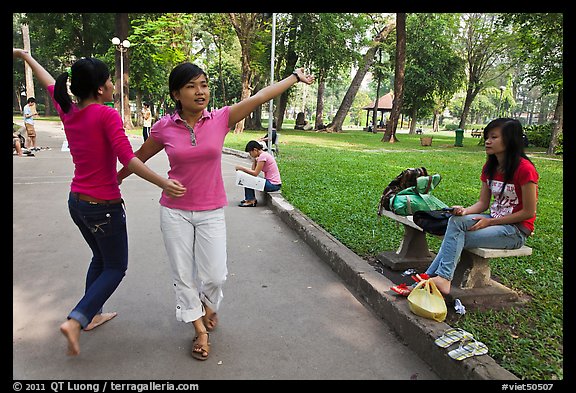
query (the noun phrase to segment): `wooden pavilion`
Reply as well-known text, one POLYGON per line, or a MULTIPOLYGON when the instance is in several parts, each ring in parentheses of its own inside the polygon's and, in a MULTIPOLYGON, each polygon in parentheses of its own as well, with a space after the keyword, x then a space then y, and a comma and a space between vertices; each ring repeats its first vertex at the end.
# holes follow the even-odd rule
MULTIPOLYGON (((385 118, 385 112, 391 112, 393 103, 394 96, 392 92, 391 92, 383 96, 378 99, 378 105, 377 109, 378 113, 378 121, 377 128, 384 128, 386 123, 385 118)), ((362 108, 362 109, 367 111, 366 120, 366 124, 364 130, 368 130, 368 127, 373 117, 374 105, 374 100, 370 104, 362 108)))

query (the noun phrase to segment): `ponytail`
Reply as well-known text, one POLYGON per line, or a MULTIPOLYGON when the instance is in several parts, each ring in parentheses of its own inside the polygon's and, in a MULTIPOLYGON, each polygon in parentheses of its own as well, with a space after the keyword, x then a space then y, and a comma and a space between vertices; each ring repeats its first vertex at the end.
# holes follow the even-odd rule
POLYGON ((66 72, 59 75, 56 80, 54 90, 54 97, 55 101, 59 104, 64 113, 68 113, 70 109, 72 104, 72 100, 68 93, 67 83, 68 79, 68 73, 66 72))

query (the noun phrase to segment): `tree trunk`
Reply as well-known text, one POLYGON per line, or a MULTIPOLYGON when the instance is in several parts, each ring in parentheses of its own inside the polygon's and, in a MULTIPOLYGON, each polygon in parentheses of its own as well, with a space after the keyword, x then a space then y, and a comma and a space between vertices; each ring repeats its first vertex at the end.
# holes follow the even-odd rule
POLYGON ((373 132, 375 133, 377 128, 378 128, 378 113, 379 115, 378 109, 379 97, 380 93, 381 79, 382 78, 378 77, 377 84, 376 92, 376 96, 372 117, 373 132))
POLYGON ((557 102, 554 115, 554 125, 552 131, 552 136, 550 144, 547 150, 547 154, 554 154, 556 148, 558 144, 558 138, 559 134, 563 128, 563 88, 561 88, 558 94, 557 102))
MULTIPOLYGON (((251 95, 250 84, 252 80, 252 71, 250 65, 250 51, 252 39, 256 29, 257 13, 228 13, 229 17, 238 37, 240 43, 241 49, 242 79, 242 86, 241 101, 247 98, 251 95)), ((235 125, 234 133, 239 133, 243 132, 245 123, 244 118, 235 125)))
POLYGON ((396 136, 396 130, 398 121, 402 107, 403 101, 403 90, 405 75, 406 45, 406 30, 405 26, 406 20, 406 13, 396 13, 396 57, 395 70, 394 93, 394 97, 393 104, 389 120, 386 125, 386 130, 381 141, 386 142, 394 143, 399 141, 396 136))
POLYGON ((469 82, 463 108, 458 128, 465 130, 466 119, 468 118, 468 116, 471 107, 471 105, 477 93, 477 92, 474 91, 472 86, 472 82, 469 82))
POLYGON ((392 21, 377 34, 373 41, 372 45, 363 57, 361 64, 350 85, 336 114, 331 122, 328 126, 328 130, 337 132, 342 130, 342 125, 355 97, 366 74, 374 61, 375 55, 380 43, 384 41, 392 30, 396 27, 396 23, 392 21))
POLYGON ((433 126, 432 128, 433 132, 438 132, 439 130, 439 117, 440 113, 436 110, 435 109, 433 116, 433 126))
MULTIPOLYGON (((24 62, 25 68, 25 72, 26 94, 27 98, 36 97, 35 94, 33 75, 32 69, 27 62, 24 62)), ((21 26, 23 38, 23 49, 27 51, 31 54, 32 53, 31 49, 29 32, 29 28, 27 24, 22 24, 21 26)))
POLYGON ((324 104, 323 99, 325 88, 325 79, 323 71, 319 76, 318 83, 318 87, 316 107, 316 114, 315 125, 314 130, 318 130, 323 123, 323 108, 324 104))
MULTIPOLYGON (((290 23, 288 45, 285 58, 285 67, 283 75, 281 79, 288 77, 296 67, 298 56, 295 51, 294 47, 297 35, 297 27, 296 29, 297 22, 295 18, 293 17, 290 23)), ((287 90, 281 94, 278 101, 278 105, 276 109, 275 117, 276 121, 277 131, 281 131, 289 96, 289 90, 287 90)))

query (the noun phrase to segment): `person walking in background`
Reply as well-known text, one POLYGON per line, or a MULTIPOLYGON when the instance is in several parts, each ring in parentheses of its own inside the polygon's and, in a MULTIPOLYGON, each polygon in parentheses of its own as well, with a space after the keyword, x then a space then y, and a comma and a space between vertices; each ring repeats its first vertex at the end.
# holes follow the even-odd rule
POLYGON ((26 129, 27 137, 27 145, 29 150, 33 151, 40 150, 36 145, 36 135, 34 117, 38 115, 36 105, 36 101, 34 97, 29 97, 26 104, 23 109, 24 124, 26 129))
POLYGON ((116 168, 118 160, 133 172, 163 189, 167 198, 175 198, 183 196, 187 190, 176 180, 163 178, 151 170, 134 155, 117 111, 103 104, 112 100, 114 87, 111 81, 109 69, 104 62, 94 58, 82 58, 72 65, 70 73, 63 73, 55 80, 26 50, 13 48, 13 57, 22 59, 29 65, 37 79, 47 90, 61 119, 75 167, 68 200, 69 213, 93 253, 85 281, 85 294, 69 314, 66 321, 60 325, 60 331, 67 339, 68 355, 74 356, 80 353, 80 330, 89 331, 114 318, 117 313, 102 313, 102 307, 119 285, 127 270, 128 252, 126 216, 118 182, 116 168), (67 82, 70 78, 70 90, 76 98, 77 103, 73 103, 67 91, 67 82))
MULTIPOLYGON (((160 225, 173 277, 173 286, 176 297, 176 320, 193 324, 195 331, 191 352, 194 359, 207 360, 210 352, 209 334, 218 324, 218 311, 223 298, 222 288, 227 276, 226 230, 224 206, 228 205, 222 176, 221 161, 224 140, 231 128, 261 105, 279 95, 299 81, 309 84, 315 79, 301 68, 286 78, 233 105, 209 112, 210 92, 207 74, 199 67, 189 62, 185 62, 174 67, 169 76, 169 93, 175 104, 175 112, 162 117, 152 127, 150 136, 135 154, 144 162, 164 149, 170 162, 169 178, 177 179, 190 191, 183 197, 177 200, 161 196, 160 201, 160 225)), ((119 182, 130 174, 130 168, 123 167, 118 174, 119 182)))
MULTIPOLYGON (((238 165, 235 167, 236 171, 242 171, 253 176, 258 176, 262 171, 266 180, 264 188, 264 192, 271 192, 281 190, 281 178, 277 163, 273 155, 263 150, 262 145, 257 141, 252 140, 248 142, 244 150, 249 153, 253 161, 251 169, 238 165)), ((239 203, 239 207, 254 207, 257 205, 257 201, 254 189, 245 187, 245 199, 239 203)))
MULTIPOLYGON (((510 118, 498 118, 491 121, 483 131, 487 159, 482 169, 480 177, 482 184, 478 201, 469 207, 453 206, 453 215, 449 219, 447 229, 438 253, 424 274, 415 275, 415 280, 428 279, 433 281, 442 294, 446 295, 450 293, 452 279, 463 249, 473 248, 518 249, 524 245, 528 236, 533 233, 538 195, 538 173, 534 165, 526 155, 524 149, 522 124, 517 120, 510 118), (484 213, 487 209, 491 210, 489 214, 484 213)), ((404 283, 390 288, 401 295, 407 296, 413 290, 404 283)))
POLYGON ((150 132, 150 131, 152 124, 152 116, 149 105, 148 103, 143 103, 142 115, 143 117, 143 136, 144 142, 148 139, 150 132))

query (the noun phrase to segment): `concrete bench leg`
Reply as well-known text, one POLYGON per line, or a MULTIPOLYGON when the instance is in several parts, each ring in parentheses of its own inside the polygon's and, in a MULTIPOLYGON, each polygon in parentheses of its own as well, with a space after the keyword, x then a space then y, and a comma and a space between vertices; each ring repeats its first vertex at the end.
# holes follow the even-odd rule
POLYGON ((456 268, 452 282, 452 286, 463 289, 478 287, 484 287, 490 284, 491 278, 491 272, 489 263, 489 259, 483 258, 477 255, 471 253, 466 250, 463 250, 460 260, 456 268))
POLYGON ((388 267, 393 270, 405 270, 410 268, 414 268, 420 272, 425 270, 428 267, 435 256, 429 249, 427 242, 425 233, 404 224, 404 236, 398 251, 385 251, 377 256, 377 260, 388 267))
POLYGON ((460 261, 457 266, 454 274, 450 293, 445 297, 448 305, 453 304, 454 300, 459 299, 469 310, 480 309, 500 309, 516 305, 520 305, 525 301, 519 298, 518 293, 492 279, 489 262, 490 258, 484 258, 463 250, 460 261))

